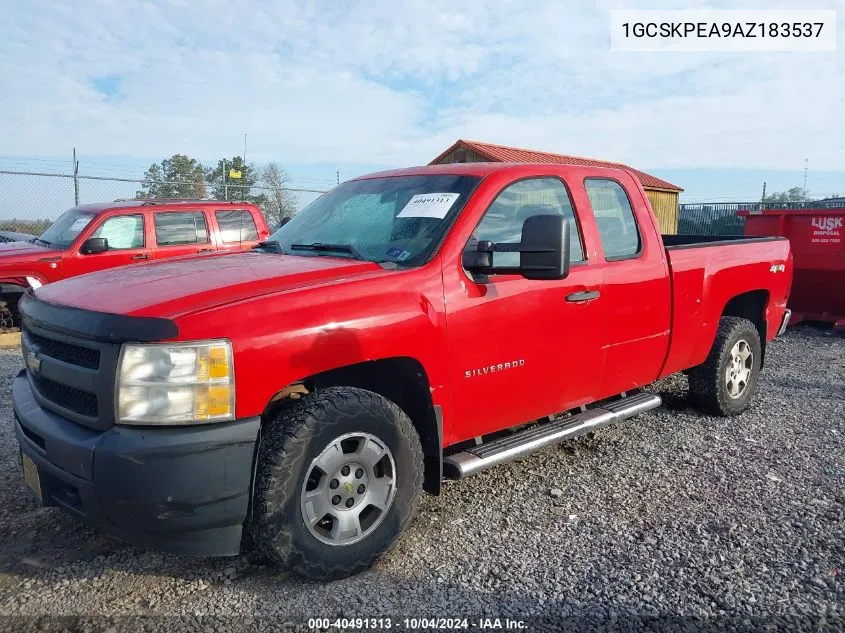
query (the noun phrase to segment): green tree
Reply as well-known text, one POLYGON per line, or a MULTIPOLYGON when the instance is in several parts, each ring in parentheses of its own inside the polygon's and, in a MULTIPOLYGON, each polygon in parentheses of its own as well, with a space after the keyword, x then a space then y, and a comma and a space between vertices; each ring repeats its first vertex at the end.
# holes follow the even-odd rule
POLYGON ((774 193, 764 197, 762 201, 765 203, 777 203, 800 202, 806 200, 806 193, 803 188, 797 186, 791 188, 785 192, 774 193))
POLYGON ((205 169, 197 160, 181 154, 175 154, 171 158, 162 160, 160 164, 152 164, 145 173, 141 185, 142 189, 136 192, 136 197, 141 199, 158 198, 173 198, 202 199, 206 197, 205 176, 205 169))
POLYGON ((251 202, 262 206, 268 201, 265 194, 253 191, 259 180, 258 170, 251 164, 245 164, 241 156, 236 156, 232 158, 219 160, 215 168, 207 170, 206 176, 213 198, 221 200, 239 200, 251 202), (230 170, 240 172, 240 178, 230 178, 230 170))

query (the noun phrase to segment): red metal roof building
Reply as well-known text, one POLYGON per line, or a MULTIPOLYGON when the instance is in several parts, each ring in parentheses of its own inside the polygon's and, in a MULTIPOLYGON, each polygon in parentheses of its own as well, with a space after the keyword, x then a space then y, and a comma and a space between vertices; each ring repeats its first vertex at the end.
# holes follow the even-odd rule
POLYGON ((660 224, 662 233, 673 234, 677 232, 678 216, 678 195, 683 189, 678 186, 652 175, 620 163, 552 153, 460 139, 434 159, 430 164, 444 164, 462 162, 529 162, 619 168, 629 169, 640 179, 660 224))

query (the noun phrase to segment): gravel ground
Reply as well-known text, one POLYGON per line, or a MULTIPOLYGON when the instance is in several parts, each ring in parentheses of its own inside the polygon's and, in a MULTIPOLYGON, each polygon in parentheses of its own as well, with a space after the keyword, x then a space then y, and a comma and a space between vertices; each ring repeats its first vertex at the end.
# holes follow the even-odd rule
POLYGON ((747 413, 735 419, 706 418, 686 406, 686 378, 675 375, 654 386, 666 403, 659 409, 587 437, 492 470, 462 482, 447 482, 441 497, 425 497, 417 521, 395 550, 372 571, 332 584, 310 583, 241 558, 197 559, 167 555, 129 546, 92 532, 57 510, 37 508, 23 482, 13 433, 9 392, 10 381, 22 365, 19 352, 0 350, 0 389, 4 395, 0 416, 0 622, 6 630, 68 629, 81 631, 164 630, 308 630, 308 617, 390 617, 394 628, 404 628, 404 617, 466 617, 477 626, 480 617, 521 619, 527 630, 702 630, 844 630, 845 621, 845 339, 810 327, 797 327, 771 345, 758 396, 747 413))

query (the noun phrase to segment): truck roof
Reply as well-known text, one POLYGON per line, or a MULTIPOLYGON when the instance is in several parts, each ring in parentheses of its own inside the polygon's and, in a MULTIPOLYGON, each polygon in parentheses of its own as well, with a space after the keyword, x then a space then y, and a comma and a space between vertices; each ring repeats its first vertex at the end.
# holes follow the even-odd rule
POLYGON ((200 205, 209 206, 232 205, 254 205, 254 203, 243 201, 225 201, 209 199, 208 200, 192 199, 156 199, 140 200, 135 199, 131 200, 120 200, 111 202, 79 204, 71 209, 95 214, 116 209, 150 206, 196 206, 200 205))
POLYGON ((631 173, 629 169, 547 163, 501 162, 474 162, 470 163, 456 163, 419 166, 389 170, 367 174, 354 179, 359 180, 374 178, 437 174, 474 176, 483 178, 494 173, 510 171, 537 171, 541 173, 560 173, 592 175, 603 174, 609 175, 620 172, 631 173))

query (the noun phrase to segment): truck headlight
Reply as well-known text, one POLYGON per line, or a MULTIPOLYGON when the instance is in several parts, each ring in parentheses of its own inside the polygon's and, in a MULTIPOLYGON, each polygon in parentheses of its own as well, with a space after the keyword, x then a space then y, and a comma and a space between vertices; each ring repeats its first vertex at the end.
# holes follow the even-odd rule
POLYGON ((117 423, 122 424, 149 425, 170 425, 217 422, 234 419, 235 405, 234 376, 231 344, 226 339, 187 343, 127 344, 123 346, 117 373, 117 423))

